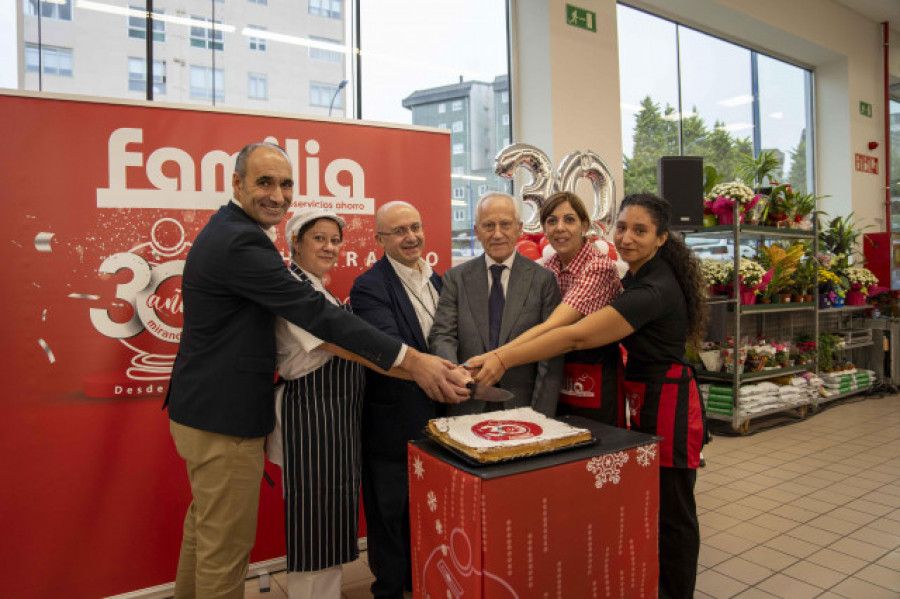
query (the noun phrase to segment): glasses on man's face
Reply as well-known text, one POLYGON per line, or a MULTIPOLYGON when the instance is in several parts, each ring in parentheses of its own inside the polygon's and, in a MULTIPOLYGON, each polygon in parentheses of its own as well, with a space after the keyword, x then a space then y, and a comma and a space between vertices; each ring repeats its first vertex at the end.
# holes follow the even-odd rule
POLYGON ((399 237, 405 237, 411 233, 415 235, 420 233, 424 227, 422 223, 417 222, 407 226, 399 226, 394 228, 387 232, 377 231, 379 235, 399 237))
POLYGON ((499 227, 500 230, 504 232, 509 232, 516 226, 516 222, 511 220, 503 220, 498 223, 491 221, 484 222, 477 224, 478 228, 488 233, 492 233, 499 227))

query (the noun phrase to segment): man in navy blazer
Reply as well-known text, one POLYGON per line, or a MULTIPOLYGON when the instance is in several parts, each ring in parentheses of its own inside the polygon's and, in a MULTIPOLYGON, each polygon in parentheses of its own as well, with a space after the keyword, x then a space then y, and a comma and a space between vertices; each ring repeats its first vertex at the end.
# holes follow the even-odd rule
MULTIPOLYGON (((405 588, 411 589, 411 567, 407 465, 407 441, 421 437, 428 420, 437 417, 439 405, 428 398, 419 388, 407 381, 386 377, 370 370, 367 374, 362 425, 363 453, 362 485, 367 531, 369 565, 375 577, 371 590, 376 599, 401 599, 405 588)), ((376 214, 376 241, 384 248, 384 256, 354 282, 350 295, 354 313, 388 335, 422 352, 428 352, 427 339, 441 290, 441 279, 422 258, 424 243, 424 230, 419 213, 411 204, 397 201, 384 204, 376 214)))
POLYGON ((238 155, 232 180, 234 199, 214 214, 192 244, 183 272, 184 326, 167 398, 170 428, 178 453, 185 459, 193 498, 185 519, 174 597, 242 597, 250 552, 255 539, 260 483, 264 458, 264 441, 274 424, 273 385, 275 366, 274 318, 278 314, 329 343, 339 346, 384 370, 401 365, 435 399, 457 400, 468 395, 458 371, 397 341, 337 307, 290 274, 274 244, 274 227, 281 221, 291 203, 293 188, 290 160, 279 146, 264 143, 247 146, 238 155))

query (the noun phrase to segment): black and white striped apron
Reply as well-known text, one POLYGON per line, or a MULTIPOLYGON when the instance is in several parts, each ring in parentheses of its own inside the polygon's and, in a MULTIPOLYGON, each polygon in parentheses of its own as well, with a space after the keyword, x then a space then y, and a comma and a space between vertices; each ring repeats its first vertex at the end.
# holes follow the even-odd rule
MULTIPOLYGON (((314 571, 355 560, 359 556, 357 547, 361 456, 360 428, 364 374, 362 365, 333 356, 325 365, 301 378, 286 381, 282 401, 282 434, 284 449, 283 483, 285 492, 285 514, 288 571, 314 571)), ((349 306, 341 305, 344 310, 351 311, 349 306)))

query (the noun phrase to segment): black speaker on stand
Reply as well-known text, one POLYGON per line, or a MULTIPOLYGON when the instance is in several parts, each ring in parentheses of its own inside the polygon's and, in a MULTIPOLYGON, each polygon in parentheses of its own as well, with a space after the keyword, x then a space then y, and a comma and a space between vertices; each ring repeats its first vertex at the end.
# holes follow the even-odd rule
POLYGON ((664 156, 659 158, 657 175, 658 185, 658 194, 670 203, 672 210, 671 229, 676 230, 696 230, 702 226, 703 203, 703 158, 695 156, 664 156))

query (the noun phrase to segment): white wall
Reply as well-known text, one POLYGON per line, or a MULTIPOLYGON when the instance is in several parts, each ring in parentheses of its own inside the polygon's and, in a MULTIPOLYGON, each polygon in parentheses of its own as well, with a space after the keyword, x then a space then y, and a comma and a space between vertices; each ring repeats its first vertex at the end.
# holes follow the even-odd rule
MULTIPOLYGON (((823 209, 836 216, 854 211, 859 219, 884 231, 884 126, 883 55, 881 26, 830 0, 629 0, 629 4, 813 70, 815 74, 817 179, 818 194, 832 196, 823 202, 823 209), (876 175, 854 171, 855 153, 877 156, 880 172, 876 175), (859 114, 860 100, 873 105, 872 119, 859 114), (870 152, 867 146, 869 141, 878 141, 878 149, 870 152)), ((513 85, 515 105, 515 140, 541 146, 556 161, 573 149, 590 148, 599 152, 613 169, 621 199, 622 169, 615 0, 583 0, 576 5, 597 12, 598 28, 596 35, 565 24, 565 0, 513 0, 513 85)), ((900 56, 900 23, 890 33, 894 44, 893 56, 900 56)), ((892 73, 900 78, 900 59, 891 64, 892 73)))

